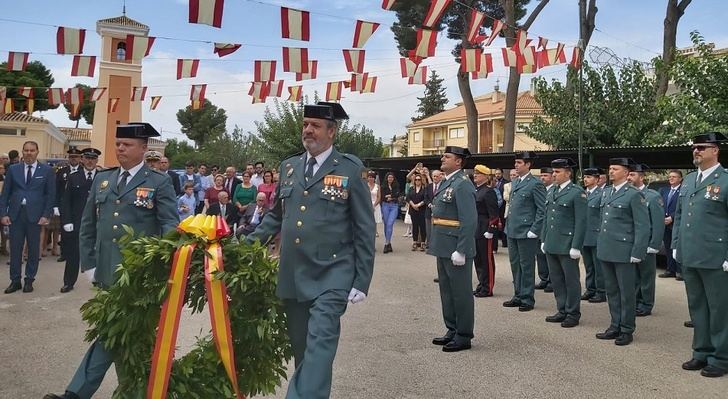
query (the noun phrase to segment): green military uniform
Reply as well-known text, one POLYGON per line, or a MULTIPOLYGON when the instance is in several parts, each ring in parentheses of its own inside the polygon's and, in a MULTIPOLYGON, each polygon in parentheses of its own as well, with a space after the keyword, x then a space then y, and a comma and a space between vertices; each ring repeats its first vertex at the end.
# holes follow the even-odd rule
POLYGON ((605 275, 605 286, 611 319, 609 330, 625 334, 633 334, 635 327, 635 308, 636 298, 635 290, 636 278, 636 265, 629 262, 633 258, 644 260, 645 258, 649 236, 650 221, 643 194, 625 181, 619 189, 613 186, 603 192, 601 204, 601 230, 598 236, 597 245, 597 257, 601 261, 605 275))
POLYGON ((580 305, 581 289, 578 259, 573 259, 570 255, 571 248, 581 251, 586 228, 584 221, 586 217, 586 195, 582 189, 569 181, 566 186, 562 188, 556 184, 548 191, 545 205, 546 211, 545 219, 541 235, 543 243, 543 249, 548 262, 550 279, 553 287, 559 316, 579 322, 580 317, 580 305))
POLYGON ((691 319, 694 325, 693 347, 693 358, 724 370, 728 370, 728 272, 723 271, 722 265, 728 260, 728 172, 719 165, 717 169, 708 175, 704 175, 702 181, 696 185, 697 172, 687 175, 680 190, 673 230, 672 247, 677 253, 676 260, 682 264, 691 319))
POLYGON ((604 285, 604 272, 601 263, 597 257, 597 240, 601 226, 601 202, 603 190, 597 186, 587 194, 586 228, 582 252, 586 275, 585 280, 586 292, 586 296, 594 298, 598 300, 606 297, 604 285))
MULTIPOLYGON (((650 314, 653 308, 655 299, 656 269, 656 253, 647 253, 642 261, 637 265, 636 296, 636 309, 644 314, 650 314)), ((664 204, 661 195, 656 191, 645 187, 642 191, 649 211, 650 227, 650 235, 648 247, 656 250, 660 249, 664 235, 665 224, 664 223, 664 204)))
POLYGON ((459 345, 469 346, 473 337, 474 319, 474 301, 472 293, 472 277, 473 259, 476 253, 474 234, 477 224, 477 214, 475 198, 475 187, 462 170, 458 170, 441 182, 438 190, 432 202, 432 233, 427 253, 436 257, 443 318, 447 329, 446 336, 459 345), (451 259, 452 254, 456 251, 465 256, 465 264, 460 266, 454 265, 451 259))

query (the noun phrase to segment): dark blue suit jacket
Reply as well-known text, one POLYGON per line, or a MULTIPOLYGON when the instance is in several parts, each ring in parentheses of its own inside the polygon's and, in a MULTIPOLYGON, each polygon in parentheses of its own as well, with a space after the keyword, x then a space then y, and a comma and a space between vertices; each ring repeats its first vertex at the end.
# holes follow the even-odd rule
POLYGON ((55 185, 55 175, 52 168, 45 164, 38 162, 37 166, 30 183, 26 184, 26 165, 23 161, 16 164, 11 165, 6 174, 3 190, 0 196, 0 217, 9 216, 12 222, 17 222, 20 213, 22 201, 25 197, 26 202, 25 209, 27 217, 27 222, 36 223, 42 217, 50 218, 55 201, 56 192, 55 185))
POLYGON ((677 190, 669 202, 668 199, 671 188, 669 187, 664 187, 659 190, 663 200, 665 213, 665 217, 669 216, 674 218, 681 186, 677 190))

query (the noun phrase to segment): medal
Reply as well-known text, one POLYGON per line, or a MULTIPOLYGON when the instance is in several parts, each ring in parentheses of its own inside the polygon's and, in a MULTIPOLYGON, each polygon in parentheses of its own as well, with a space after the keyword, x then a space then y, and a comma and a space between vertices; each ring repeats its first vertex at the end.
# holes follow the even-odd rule
POLYGON ((109 183, 108 180, 105 180, 101 182, 100 187, 101 189, 105 189, 107 188, 109 183))

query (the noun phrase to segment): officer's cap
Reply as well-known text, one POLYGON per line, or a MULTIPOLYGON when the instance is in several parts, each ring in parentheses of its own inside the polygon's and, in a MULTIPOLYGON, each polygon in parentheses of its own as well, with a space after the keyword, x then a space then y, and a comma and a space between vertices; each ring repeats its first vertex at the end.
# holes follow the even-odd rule
POLYGON ((480 174, 489 175, 493 174, 493 171, 485 165, 479 164, 474 167, 474 170, 480 174))
POLYGON ((543 174, 551 174, 553 171, 552 167, 543 167, 541 168, 540 169, 540 173, 543 174))
POLYGON ((466 148, 455 146, 446 146, 444 152, 445 153, 450 153, 458 156, 464 159, 470 157, 471 154, 469 150, 466 148))
POLYGON ((83 157, 86 158, 97 158, 101 155, 101 151, 97 149, 89 147, 90 148, 86 148, 81 151, 83 157))
POLYGON ((709 132, 702 134, 698 135, 693 138, 693 144, 703 144, 701 143, 717 144, 728 141, 728 138, 723 134, 719 132, 709 132))
POLYGON ((649 166, 648 166, 644 164, 635 164, 633 170, 633 171, 643 173, 645 173, 650 169, 649 166))
POLYGON ((347 114, 339 103, 327 102, 319 102, 315 105, 304 105, 304 117, 322 119, 334 121, 344 119, 349 119, 347 114))
POLYGON ((610 158, 609 161, 609 165, 617 165, 627 167, 630 171, 634 170, 636 163, 630 158, 623 157, 621 158, 610 158))
POLYGON ((117 126, 116 133, 116 138, 132 138, 147 139, 151 137, 156 137, 161 136, 154 128, 151 124, 142 122, 131 122, 126 125, 121 125, 117 126))
POLYGON ((576 162, 569 158, 562 158, 560 159, 556 159, 551 162, 551 167, 554 168, 573 168, 577 166, 576 162))
POLYGON ((72 146, 67 150, 67 154, 71 156, 78 156, 82 154, 82 150, 81 152, 77 147, 73 146, 72 146))
POLYGON ((586 176, 593 176, 597 177, 604 173, 604 170, 600 168, 585 168, 583 171, 583 175, 586 176))
POLYGON ((162 156, 162 154, 158 151, 154 150, 150 150, 150 151, 145 152, 144 157, 145 160, 157 160, 155 161, 161 160, 162 156))
POLYGON ((531 151, 522 151, 520 152, 516 152, 515 154, 515 158, 516 160, 520 159, 526 161, 532 161, 536 159, 537 158, 537 154, 535 152, 531 151))

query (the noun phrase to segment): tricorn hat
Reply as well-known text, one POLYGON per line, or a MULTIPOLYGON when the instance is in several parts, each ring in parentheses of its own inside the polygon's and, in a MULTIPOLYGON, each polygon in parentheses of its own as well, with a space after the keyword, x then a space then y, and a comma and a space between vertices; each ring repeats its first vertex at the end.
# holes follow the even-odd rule
POLYGON ((634 170, 636 163, 630 158, 623 157, 619 158, 610 158, 609 161, 609 165, 617 165, 627 167, 630 171, 634 170))
POLYGON ((703 143, 718 144, 722 142, 728 141, 725 135, 719 132, 709 132, 702 134, 698 135, 693 138, 693 144, 699 144, 703 143))
POLYGON ((535 152, 531 151, 523 151, 519 152, 515 152, 515 159, 520 159, 526 161, 532 161, 536 159, 537 158, 537 154, 535 152))
POLYGON ((553 173, 553 168, 551 167, 541 167, 540 169, 540 173, 543 174, 549 174, 553 173))
POLYGON ((315 105, 304 105, 304 117, 330 120, 334 121, 344 119, 349 119, 348 115, 339 103, 327 102, 319 102, 315 105))
POLYGON ((132 138, 147 139, 151 137, 156 137, 161 136, 152 125, 148 123, 140 122, 131 122, 126 125, 121 125, 117 126, 116 133, 116 138, 132 138))
POLYGON ((644 164, 635 164, 632 171, 644 173, 648 171, 650 169, 649 166, 648 166, 644 164))
POLYGON ((446 146, 444 152, 445 153, 451 153, 459 156, 464 159, 470 157, 471 154, 469 150, 466 148, 461 147, 457 146, 446 146))
POLYGON ((72 146, 67 150, 67 154, 70 155, 75 156, 79 156, 83 153, 77 147, 73 146, 72 146))
POLYGON ((583 175, 586 176, 593 176, 597 177, 604 173, 604 170, 600 168, 585 168, 583 171, 583 175))
POLYGON ((556 159, 551 162, 551 167, 554 168, 573 168, 577 166, 576 162, 569 158, 559 158, 561 159, 556 159))

